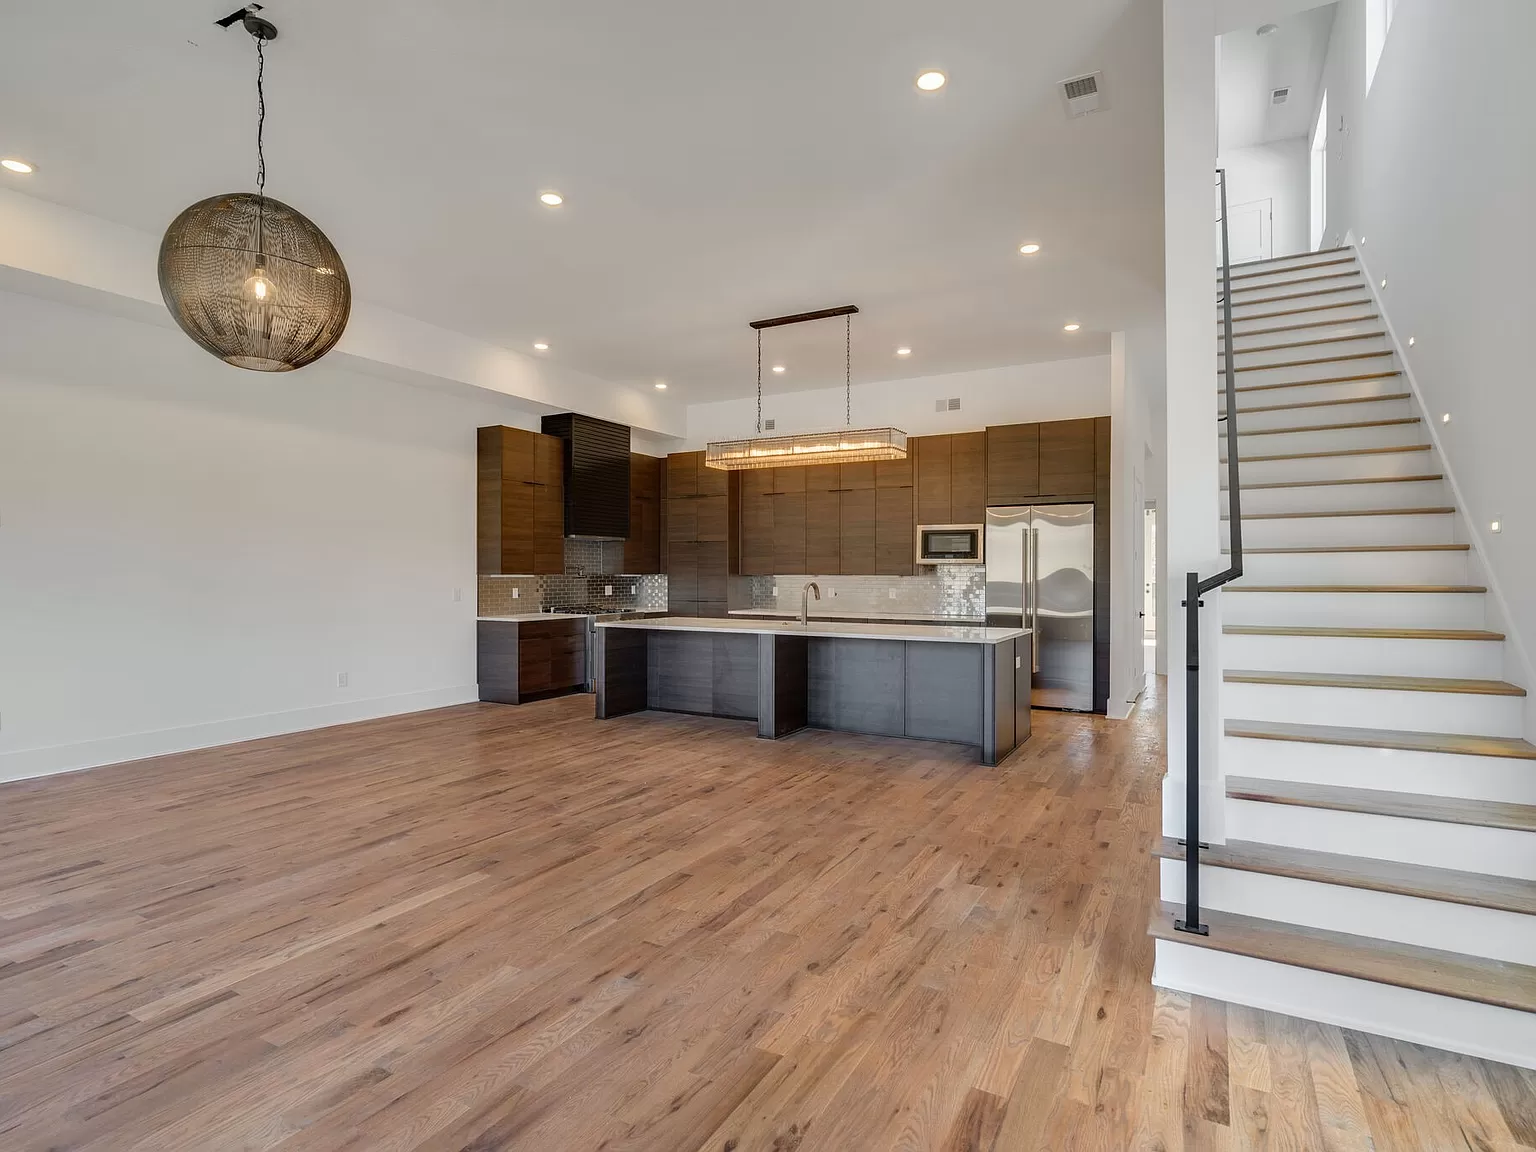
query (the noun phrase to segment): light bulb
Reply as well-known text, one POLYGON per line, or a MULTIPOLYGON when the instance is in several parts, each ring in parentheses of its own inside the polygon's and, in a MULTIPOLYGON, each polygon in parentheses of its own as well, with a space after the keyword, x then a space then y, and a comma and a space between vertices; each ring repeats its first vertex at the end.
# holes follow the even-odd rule
POLYGON ((242 287, 242 294, 248 300, 260 304, 266 304, 272 302, 276 295, 275 287, 270 279, 264 266, 258 265, 251 276, 245 281, 242 287))

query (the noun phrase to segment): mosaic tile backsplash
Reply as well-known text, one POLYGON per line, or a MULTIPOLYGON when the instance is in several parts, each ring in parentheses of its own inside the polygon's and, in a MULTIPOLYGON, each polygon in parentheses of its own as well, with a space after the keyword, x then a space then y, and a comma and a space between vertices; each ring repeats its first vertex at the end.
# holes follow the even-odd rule
POLYGON ((478 615, 487 616, 535 612, 547 606, 595 605, 610 611, 632 608, 664 611, 667 606, 667 578, 663 575, 619 575, 623 562, 623 541, 566 538, 564 552, 565 571, 564 575, 522 576, 479 576, 478 581, 478 615))
POLYGON ((938 566, 932 572, 914 576, 855 576, 787 575, 751 578, 751 607, 798 612, 804 583, 816 580, 824 598, 813 610, 845 614, 906 612, 978 619, 985 615, 985 568, 980 564, 938 566))

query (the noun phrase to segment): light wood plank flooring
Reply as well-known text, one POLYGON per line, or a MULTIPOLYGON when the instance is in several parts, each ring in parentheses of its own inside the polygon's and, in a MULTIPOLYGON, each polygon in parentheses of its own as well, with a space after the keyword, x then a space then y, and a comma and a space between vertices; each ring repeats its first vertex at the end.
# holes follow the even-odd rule
POLYGON ((518 707, 468 706, 0 787, 0 1148, 219 1152, 258 1149, 802 1152, 901 1149, 1368 1149, 1536 1149, 1536 1074, 1221 1004, 1153 992, 1146 915, 1153 898, 1163 736, 1155 701, 1127 723, 1040 712, 1032 741, 998 770, 979 767, 969 749, 822 733, 763 743, 746 723, 649 715, 595 724, 588 696, 518 707))

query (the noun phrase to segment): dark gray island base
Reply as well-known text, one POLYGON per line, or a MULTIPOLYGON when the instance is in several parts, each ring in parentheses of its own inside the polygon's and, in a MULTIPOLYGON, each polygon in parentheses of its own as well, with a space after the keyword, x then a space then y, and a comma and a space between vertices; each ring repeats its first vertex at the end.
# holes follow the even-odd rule
POLYGON ((595 649, 596 717, 602 720, 650 709, 757 721, 759 737, 776 739, 807 727, 976 745, 983 764, 997 765, 1030 735, 1030 650, 1028 629, 835 624, 668 617, 643 621, 598 623, 595 649))

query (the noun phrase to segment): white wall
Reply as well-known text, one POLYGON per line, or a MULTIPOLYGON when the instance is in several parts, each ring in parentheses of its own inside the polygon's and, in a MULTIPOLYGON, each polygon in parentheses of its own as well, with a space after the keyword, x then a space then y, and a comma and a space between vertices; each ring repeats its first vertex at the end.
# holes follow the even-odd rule
POLYGON ((321 363, 296 373, 268 375, 227 368, 174 330, 0 292, 0 780, 473 699, 475 695, 475 427, 500 422, 536 427, 536 417, 493 399, 464 399, 321 363))
POLYGON ((1495 597, 1489 597, 1501 618, 1490 622, 1516 637, 1506 674, 1532 689, 1528 657, 1536 648, 1536 524, 1530 493, 1536 484, 1530 445, 1536 414, 1528 335, 1536 299, 1530 271, 1536 260, 1536 234, 1531 225, 1532 190, 1536 188, 1536 137, 1527 127, 1536 116, 1536 94, 1525 81, 1529 45, 1536 40, 1536 5, 1526 0, 1400 0, 1368 97, 1364 95, 1364 0, 1343 0, 1325 74, 1330 85, 1330 234, 1365 239, 1360 251, 1429 414, 1452 413, 1451 424, 1432 423, 1495 597), (1493 519, 1501 520, 1501 534, 1489 531, 1493 519))
POLYGON ((1309 141, 1303 137, 1249 147, 1228 149, 1218 158, 1218 164, 1227 170, 1229 205, 1233 207, 1265 199, 1272 199, 1272 256, 1276 257, 1309 251, 1309 141))
MULTIPOLYGON (((894 425, 913 436, 982 429, 985 425, 1109 415, 1109 356, 1096 356, 857 385, 852 389, 852 419, 855 427, 894 425), (935 400, 960 397, 960 411, 935 412, 935 400)), ((844 426, 845 389, 839 388, 766 395, 763 402, 763 417, 776 419, 775 434, 832 429, 844 426)), ((688 449, 698 450, 711 440, 751 437, 756 431, 756 398, 745 398, 688 407, 688 449)))

